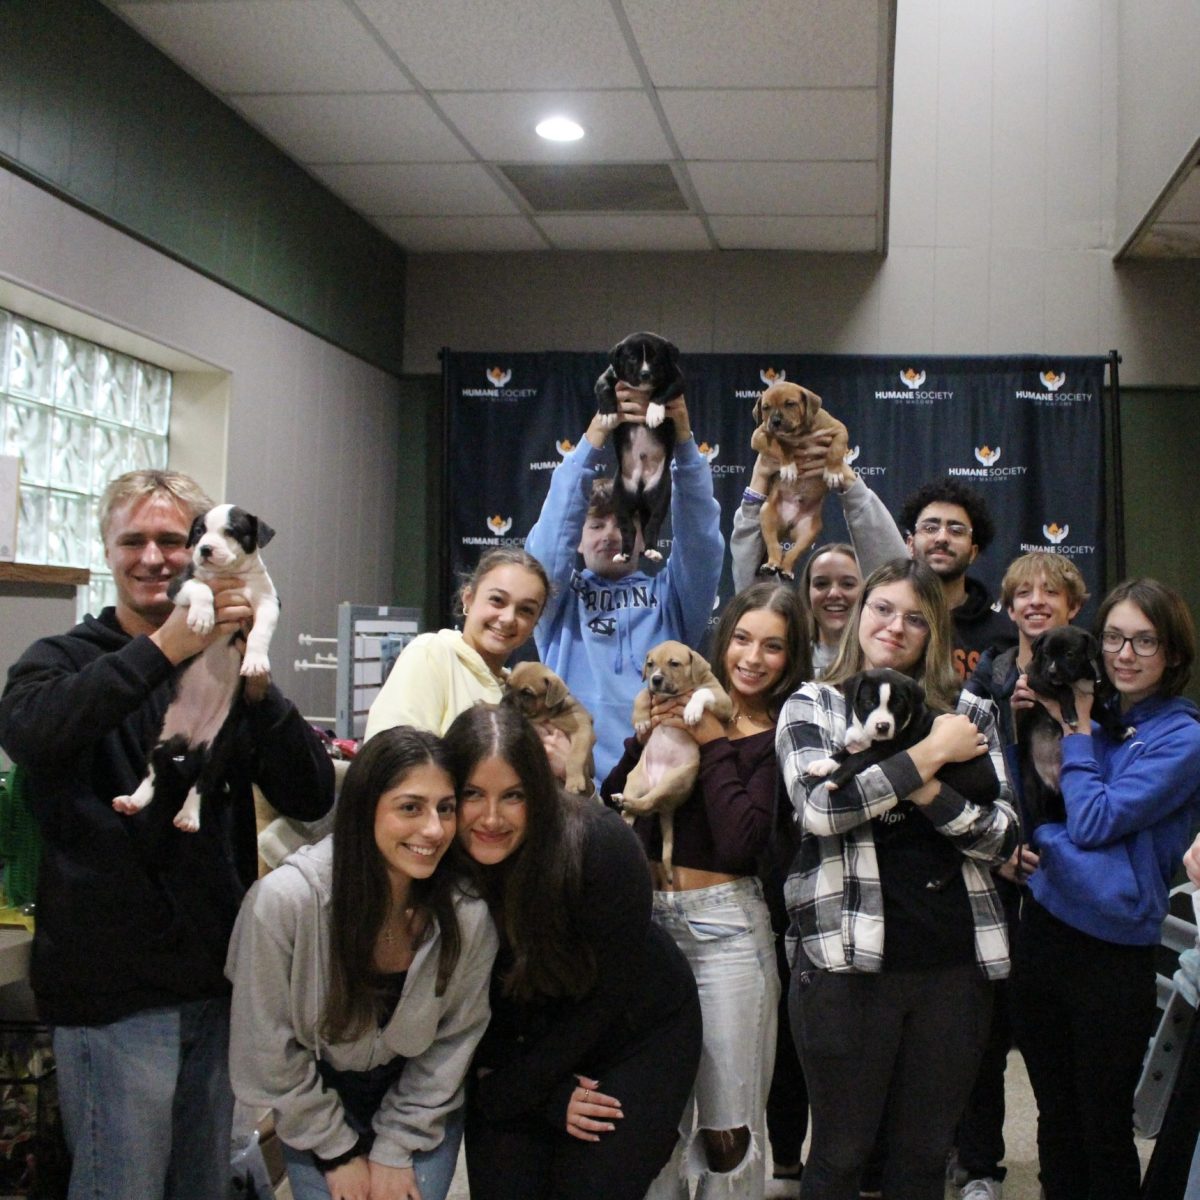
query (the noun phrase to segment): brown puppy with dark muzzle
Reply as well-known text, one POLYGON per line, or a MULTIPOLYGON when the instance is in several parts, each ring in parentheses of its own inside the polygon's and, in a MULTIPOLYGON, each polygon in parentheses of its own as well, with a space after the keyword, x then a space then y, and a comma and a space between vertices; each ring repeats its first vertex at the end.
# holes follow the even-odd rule
POLYGON ((681 642, 667 641, 657 645, 648 653, 642 673, 647 686, 636 697, 633 712, 633 725, 640 736, 650 731, 637 764, 627 777, 624 792, 611 798, 627 816, 658 814, 661 822, 664 872, 669 883, 672 879, 673 813, 692 793, 699 771, 699 746, 687 731, 663 723, 650 730, 651 700, 655 698, 690 695, 682 717, 686 725, 697 725, 706 708, 723 722, 732 718, 732 703, 704 658, 681 642))
POLYGON ((551 727, 565 733, 569 741, 565 785, 567 791, 590 796, 594 789, 593 779, 594 773, 593 750, 596 740, 590 715, 581 703, 574 698, 561 678, 540 662, 523 662, 515 666, 509 674, 503 701, 515 706, 535 727, 551 727))
POLYGON ((844 461, 850 439, 845 425, 822 409, 822 399, 813 391, 790 382, 772 384, 754 404, 754 417, 757 427, 750 442, 755 451, 779 459, 784 465, 773 479, 759 517, 768 556, 760 571, 793 579, 795 563, 802 552, 816 541, 822 525, 820 505, 828 489, 841 490, 854 479, 844 461), (809 435, 830 429, 833 435, 826 456, 821 479, 799 476, 801 442, 809 435), (785 552, 781 543, 790 537, 792 546, 785 552))

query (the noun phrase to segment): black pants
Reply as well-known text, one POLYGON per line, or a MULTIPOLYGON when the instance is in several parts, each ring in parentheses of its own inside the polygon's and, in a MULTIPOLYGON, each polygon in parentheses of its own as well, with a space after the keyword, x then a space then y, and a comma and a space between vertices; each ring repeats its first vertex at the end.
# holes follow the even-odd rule
POLYGON ((1154 946, 1124 946, 1102 941, 1067 926, 1029 898, 1023 911, 1010 992, 1014 1034, 1025 1060, 1038 1107, 1038 1142, 1040 1177, 1046 1200, 1133 1200, 1138 1196, 1140 1168, 1132 1131, 1133 1097, 1156 1014, 1154 946))
POLYGON ((860 1179, 882 1123, 886 1132, 887 1158, 882 1187, 887 1200, 943 1200, 945 1158, 974 1077, 990 1020, 991 988, 974 964, 909 972, 835 973, 813 969, 801 955, 797 960, 790 993, 792 1027, 807 1082, 811 1107, 812 1142, 802 1181, 801 1200, 857 1200, 860 1179))
POLYGON ((789 1015, 790 969, 787 964, 783 936, 778 936, 776 942, 776 958, 781 984, 775 1058, 766 1111, 767 1126, 773 1161, 777 1164, 799 1164, 808 1124, 808 1095, 802 1068, 792 1036, 789 1015))
POLYGON ((640 1200, 673 1152, 684 1107, 690 1096, 700 1059, 702 1031, 699 1001, 694 997, 669 1020, 626 1047, 601 1047, 602 1059, 579 1065, 579 1071, 599 1080, 602 1091, 621 1100, 624 1116, 613 1131, 601 1134, 598 1142, 583 1142, 567 1134, 563 1126, 551 1126, 539 1111, 511 1121, 489 1121, 468 1098, 465 1134, 469 1188, 472 1200, 640 1200))

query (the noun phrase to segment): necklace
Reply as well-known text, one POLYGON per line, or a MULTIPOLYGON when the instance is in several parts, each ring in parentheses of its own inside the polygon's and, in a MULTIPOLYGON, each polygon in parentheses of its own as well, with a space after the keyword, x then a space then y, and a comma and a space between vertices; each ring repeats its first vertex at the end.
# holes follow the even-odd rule
POLYGON ((765 713, 753 713, 740 710, 735 703, 733 711, 732 723, 736 726, 747 728, 752 730, 768 728, 773 722, 769 715, 765 713))
POLYGON ((400 915, 400 927, 398 931, 390 916, 382 934, 382 939, 385 945, 390 949, 397 941, 406 940, 410 932, 410 924, 414 909, 410 907, 404 909, 400 915))

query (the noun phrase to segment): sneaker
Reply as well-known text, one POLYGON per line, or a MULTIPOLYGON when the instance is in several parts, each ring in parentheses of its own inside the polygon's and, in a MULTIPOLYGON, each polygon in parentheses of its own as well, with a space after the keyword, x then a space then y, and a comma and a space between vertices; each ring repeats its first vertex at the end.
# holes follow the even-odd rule
POLYGON ((1002 1182, 993 1178, 982 1177, 967 1181, 960 1191, 961 1200, 1001 1200, 1003 1187, 1002 1182))

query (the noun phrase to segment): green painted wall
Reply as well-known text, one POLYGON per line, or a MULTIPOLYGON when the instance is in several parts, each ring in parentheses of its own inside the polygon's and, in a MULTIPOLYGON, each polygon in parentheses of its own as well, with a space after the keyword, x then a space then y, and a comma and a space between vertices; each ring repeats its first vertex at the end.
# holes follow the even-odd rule
POLYGON ((0 5, 0 163, 353 354, 398 374, 402 363, 405 262, 403 251, 298 167, 242 119, 95 0, 1 0, 0 5))

